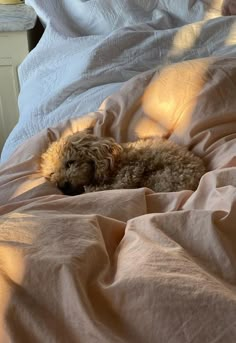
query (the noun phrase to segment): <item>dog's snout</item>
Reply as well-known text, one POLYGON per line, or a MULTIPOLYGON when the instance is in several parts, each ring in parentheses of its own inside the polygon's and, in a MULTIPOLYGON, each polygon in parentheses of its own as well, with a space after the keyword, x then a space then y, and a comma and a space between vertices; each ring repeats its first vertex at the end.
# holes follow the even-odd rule
POLYGON ((72 189, 73 188, 71 183, 68 181, 63 182, 65 183, 60 183, 58 184, 58 188, 65 194, 70 193, 72 189))
POLYGON ((69 181, 65 181, 64 183, 58 184, 58 188, 66 195, 75 195, 84 193, 84 189, 83 187, 75 188, 73 186, 69 181))
POLYGON ((70 182, 68 181, 66 181, 63 186, 63 189, 71 189, 72 186, 70 182))

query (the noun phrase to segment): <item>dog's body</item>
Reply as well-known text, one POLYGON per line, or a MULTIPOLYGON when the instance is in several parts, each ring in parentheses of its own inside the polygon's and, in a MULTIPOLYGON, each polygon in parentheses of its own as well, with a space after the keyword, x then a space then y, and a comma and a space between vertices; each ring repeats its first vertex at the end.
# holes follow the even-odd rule
POLYGON ((205 168, 202 160, 198 157, 194 155, 185 148, 177 145, 169 141, 158 138, 148 139, 142 139, 132 143, 118 144, 111 138, 99 138, 86 132, 80 132, 63 139, 63 138, 51 144, 47 151, 42 156, 41 170, 45 178, 54 183, 66 194, 71 195, 80 194, 84 192, 113 189, 148 187, 157 192, 163 192, 178 191, 186 189, 193 190, 197 188, 200 178, 205 172, 205 168))

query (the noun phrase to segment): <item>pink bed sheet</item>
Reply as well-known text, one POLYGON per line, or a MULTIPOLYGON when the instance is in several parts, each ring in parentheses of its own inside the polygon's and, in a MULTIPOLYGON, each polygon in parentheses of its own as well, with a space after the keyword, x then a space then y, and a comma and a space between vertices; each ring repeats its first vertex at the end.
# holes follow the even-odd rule
POLYGON ((75 119, 38 134, 22 145, 10 159, 0 167, 0 342, 91 342, 200 343, 236 343, 236 59, 207 58, 202 60, 189 61, 145 73, 127 82, 120 92, 106 99, 97 112, 89 114, 81 119, 75 119), (148 189, 105 191, 72 197, 66 196, 42 178, 39 168, 40 155, 46 148, 49 141, 92 125, 97 135, 110 135, 121 141, 157 134, 187 146, 204 158, 208 169, 195 192, 187 191, 157 194, 148 189))

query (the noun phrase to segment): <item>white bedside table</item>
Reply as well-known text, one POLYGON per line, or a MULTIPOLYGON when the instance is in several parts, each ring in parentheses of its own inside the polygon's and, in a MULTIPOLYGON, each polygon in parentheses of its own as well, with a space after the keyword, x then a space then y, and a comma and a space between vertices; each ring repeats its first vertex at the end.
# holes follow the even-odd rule
POLYGON ((32 8, 23 4, 18 5, 0 5, 0 152, 7 137, 17 122, 19 114, 17 101, 19 92, 19 87, 17 69, 19 65, 30 51, 29 37, 28 33, 35 25, 37 17, 36 14, 32 8))

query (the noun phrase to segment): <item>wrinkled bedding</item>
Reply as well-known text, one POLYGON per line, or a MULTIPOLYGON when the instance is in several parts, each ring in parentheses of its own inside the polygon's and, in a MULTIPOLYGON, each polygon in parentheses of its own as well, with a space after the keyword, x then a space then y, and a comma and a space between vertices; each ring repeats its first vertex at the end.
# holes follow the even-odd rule
POLYGON ((77 0, 27 0, 26 3, 33 6, 45 26, 45 31, 38 45, 27 57, 19 68, 19 78, 21 90, 19 98, 19 106, 20 116, 19 121, 7 140, 2 152, 1 161, 6 161, 16 148, 23 142, 44 128, 56 125, 64 120, 81 116, 92 111, 96 111, 104 99, 118 90, 126 81, 140 73, 165 64, 185 60, 189 60, 211 56, 235 56, 235 17, 220 17, 221 0, 117 0, 91 0, 87 1, 77 0))
POLYGON ((236 58, 212 58, 187 61, 155 71, 146 72, 129 81, 115 94, 107 98, 98 111, 81 118, 70 120, 53 128, 44 130, 24 143, 0 169, 0 252, 1 342, 158 342, 162 343, 207 342, 235 343, 236 337, 236 159, 236 58), (62 195, 59 190, 41 177, 39 169, 40 155, 52 140, 87 127, 93 127, 96 134, 112 135, 121 141, 134 139, 134 135, 158 134, 185 145, 204 158, 208 169, 195 192, 189 191, 156 194, 148 189, 106 191, 86 194, 73 197, 62 195))
MULTIPOLYGON (((46 342, 159 343, 236 343, 236 91, 236 54, 234 29, 235 17, 216 18, 217 8, 214 1, 189 1, 189 6, 174 6, 172 1, 165 1, 168 11, 161 12, 165 18, 161 35, 173 33, 172 28, 165 29, 165 24, 182 21, 181 30, 175 30, 175 39, 168 52, 161 46, 154 52, 149 49, 150 54, 140 54, 144 62, 140 70, 134 68, 134 61, 127 61, 134 74, 121 82, 115 92, 105 98, 98 107, 79 117, 72 111, 72 117, 58 117, 58 121, 44 121, 44 115, 34 122, 35 129, 24 136, 20 123, 11 136, 18 148, 10 153, 0 168, 0 342, 46 342), (97 192, 72 197, 63 195, 55 186, 47 182, 40 174, 40 156, 51 141, 91 126, 95 134, 112 136, 119 142, 132 141, 139 137, 161 136, 187 147, 204 159, 207 170, 195 192, 185 190, 175 193, 156 193, 146 188, 97 192), (194 14, 203 12, 208 7, 207 15, 215 17, 201 22, 194 14), (155 64, 157 56, 164 58, 162 54, 171 58, 171 63, 155 64), (180 16, 183 11, 191 11, 192 17, 180 16), (18 129, 23 136, 20 140, 14 136, 18 129)), ((136 36, 146 43, 158 42, 159 32, 149 36, 155 27, 144 23, 145 32, 136 36)), ((55 106, 54 100, 60 98, 61 90, 55 86, 51 105, 55 106)), ((30 86, 35 71, 27 75, 22 87, 30 86)), ((22 67, 21 75, 35 55, 35 51, 22 67)), ((100 23, 87 22, 91 30, 100 23)), ((43 108, 38 98, 32 106, 43 108)), ((129 27, 126 32, 136 34, 136 28, 129 27)), ((84 6, 97 2, 80 2, 84 6)), ((63 112, 63 100, 58 110, 63 112)), ((22 124, 25 113, 22 106, 22 124)), ((124 76, 128 72, 123 64, 124 76)))

